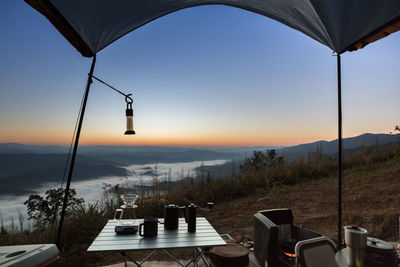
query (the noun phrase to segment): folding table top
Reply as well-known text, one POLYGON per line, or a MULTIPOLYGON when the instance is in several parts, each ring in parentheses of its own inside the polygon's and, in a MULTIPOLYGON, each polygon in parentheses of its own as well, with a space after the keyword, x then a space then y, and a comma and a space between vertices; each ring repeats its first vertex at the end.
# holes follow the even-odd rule
MULTIPOLYGON (((196 233, 189 233, 184 218, 179 218, 179 226, 177 230, 165 230, 163 224, 158 224, 158 235, 155 237, 141 237, 138 232, 131 235, 117 235, 114 230, 115 226, 119 223, 115 220, 109 220, 98 236, 96 238, 88 249, 88 251, 122 251, 133 250, 156 249, 188 248, 199 247, 209 247, 226 245, 226 243, 215 230, 209 222, 203 217, 196 217, 196 233)), ((138 224, 143 222, 143 219, 137 219, 138 224)), ((165 220, 160 218, 159 221, 163 222, 165 220)))

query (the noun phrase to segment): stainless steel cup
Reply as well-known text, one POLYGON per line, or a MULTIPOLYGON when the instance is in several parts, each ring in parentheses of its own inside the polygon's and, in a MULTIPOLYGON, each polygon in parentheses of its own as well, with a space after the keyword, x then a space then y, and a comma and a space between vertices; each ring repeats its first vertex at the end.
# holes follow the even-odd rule
POLYGON ((345 241, 347 250, 347 260, 348 266, 353 267, 357 267, 364 266, 365 251, 367 243, 367 230, 356 226, 344 226, 345 241))

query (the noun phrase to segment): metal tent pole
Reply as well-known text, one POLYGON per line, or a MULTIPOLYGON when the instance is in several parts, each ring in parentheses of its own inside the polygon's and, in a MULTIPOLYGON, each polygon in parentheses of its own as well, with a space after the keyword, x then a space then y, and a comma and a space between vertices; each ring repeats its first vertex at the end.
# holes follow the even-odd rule
POLYGON ((341 58, 339 53, 337 56, 337 79, 338 101, 338 230, 337 228, 338 234, 338 244, 340 248, 342 244, 342 196, 342 181, 343 177, 342 166, 343 153, 342 148, 342 107, 341 84, 341 58))
POLYGON ((94 55, 93 58, 90 70, 88 77, 84 98, 80 115, 79 122, 75 138, 73 153, 71 159, 68 177, 65 192, 62 209, 59 224, 57 242, 57 247, 60 249, 61 234, 65 213, 66 208, 68 200, 68 195, 69 193, 71 180, 73 172, 76 155, 79 142, 79 139, 82 125, 85 112, 86 105, 92 80, 92 77, 95 65, 96 59, 96 55, 94 55))

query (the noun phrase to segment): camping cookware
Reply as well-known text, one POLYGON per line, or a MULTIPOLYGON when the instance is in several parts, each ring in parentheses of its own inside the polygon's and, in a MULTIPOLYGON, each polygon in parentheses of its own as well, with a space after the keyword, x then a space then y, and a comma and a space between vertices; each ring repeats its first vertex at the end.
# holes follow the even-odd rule
POLYGON ((369 267, 372 266, 381 267, 385 266, 390 267, 398 266, 396 264, 396 256, 395 251, 393 245, 385 241, 370 237, 367 237, 367 244, 365 258, 365 265, 369 267))

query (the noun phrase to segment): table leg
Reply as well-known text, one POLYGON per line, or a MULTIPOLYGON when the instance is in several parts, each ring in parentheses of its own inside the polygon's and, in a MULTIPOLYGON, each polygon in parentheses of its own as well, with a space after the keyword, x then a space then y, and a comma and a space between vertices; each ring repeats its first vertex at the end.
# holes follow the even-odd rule
POLYGON ((209 267, 211 267, 211 265, 209 261, 205 258, 205 250, 201 248, 196 248, 196 249, 199 253, 199 258, 200 256, 206 266, 209 267))
POLYGON ((136 261, 129 257, 125 251, 122 251, 120 252, 121 254, 124 258, 124 263, 125 267, 127 267, 127 259, 128 259, 138 266, 138 267, 142 267, 141 263, 136 262, 136 261))
POLYGON ((127 267, 127 261, 126 256, 126 252, 122 251, 120 252, 124 259, 124 266, 127 267))
POLYGON ((139 263, 142 264, 146 261, 158 251, 156 250, 154 250, 139 263))
POLYGON ((211 267, 210 263, 208 261, 204 256, 204 250, 199 250, 199 248, 193 248, 193 256, 191 260, 186 264, 185 263, 184 267, 190 266, 193 262, 193 266, 198 266, 198 262, 201 258, 202 259, 204 263, 207 267, 211 267), (195 254, 199 253, 198 254, 198 255, 195 254))
MULTIPOLYGON (((211 267, 211 265, 204 255, 205 250, 204 250, 200 248, 193 248, 193 256, 191 260, 186 264, 183 264, 176 258, 170 253, 167 250, 163 249, 162 252, 169 256, 172 259, 176 262, 183 267, 186 267, 192 265, 198 267, 198 261, 201 259, 207 267, 211 267)), ((149 255, 145 257, 142 261, 138 262, 131 258, 126 252, 127 251, 122 251, 120 252, 121 254, 124 258, 124 266, 127 267, 127 259, 133 262, 136 266, 141 267, 143 266, 141 265, 157 252, 157 250, 153 250, 149 255)))
POLYGON ((192 249, 193 257, 193 266, 198 267, 196 253, 196 249, 194 248, 192 249))
POLYGON ((167 251, 165 250, 161 250, 176 262, 180 265, 184 267, 185 265, 180 262, 179 261, 179 260, 175 258, 177 257, 175 257, 167 251))

